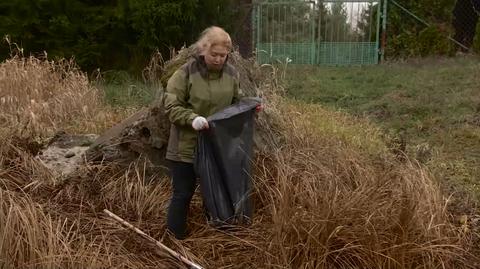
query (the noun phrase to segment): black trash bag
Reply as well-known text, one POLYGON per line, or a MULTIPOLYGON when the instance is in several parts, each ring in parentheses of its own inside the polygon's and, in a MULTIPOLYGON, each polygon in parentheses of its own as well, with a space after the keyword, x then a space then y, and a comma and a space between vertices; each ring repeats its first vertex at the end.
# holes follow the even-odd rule
POLYGON ((226 224, 250 224, 252 216, 252 205, 250 197, 251 187, 251 165, 253 156, 253 141, 255 113, 255 109, 262 101, 258 98, 244 98, 239 102, 207 118, 210 128, 199 133, 195 157, 195 169, 200 179, 200 190, 209 218, 209 223, 214 226, 220 226, 226 224))

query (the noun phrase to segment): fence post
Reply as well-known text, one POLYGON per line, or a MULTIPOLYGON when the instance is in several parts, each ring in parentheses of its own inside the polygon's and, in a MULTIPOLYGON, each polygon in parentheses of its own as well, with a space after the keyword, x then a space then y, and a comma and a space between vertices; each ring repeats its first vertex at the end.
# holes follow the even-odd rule
POLYGON ((387 8, 388 0, 383 0, 383 4, 382 21, 382 31, 381 50, 381 62, 383 63, 385 60, 387 36, 387 31, 386 33, 387 25, 387 8))

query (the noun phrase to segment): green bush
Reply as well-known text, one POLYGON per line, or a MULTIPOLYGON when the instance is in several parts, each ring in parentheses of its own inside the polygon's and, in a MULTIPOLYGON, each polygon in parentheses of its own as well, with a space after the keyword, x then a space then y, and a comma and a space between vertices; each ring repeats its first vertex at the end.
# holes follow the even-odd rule
POLYGON ((418 20, 398 7, 390 3, 389 7, 387 35, 387 56, 392 58, 397 58, 438 55, 447 55, 452 53, 454 48, 453 43, 448 38, 454 30, 451 24, 452 18, 452 12, 456 1, 446 0, 405 0, 398 3, 431 26, 427 26, 418 20))
POLYGON ((419 50, 419 54, 422 56, 438 55, 442 55, 449 54, 454 46, 451 45, 451 41, 446 38, 445 34, 440 32, 437 27, 431 26, 421 31, 418 36, 417 42, 417 46, 419 50))

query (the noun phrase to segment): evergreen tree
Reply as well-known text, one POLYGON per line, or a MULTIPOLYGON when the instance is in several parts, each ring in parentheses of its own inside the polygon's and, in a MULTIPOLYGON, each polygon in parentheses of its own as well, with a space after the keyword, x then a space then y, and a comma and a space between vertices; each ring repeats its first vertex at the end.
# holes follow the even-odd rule
MULTIPOLYGON (((208 26, 215 24, 223 27, 229 30, 233 29, 233 15, 235 11, 232 0, 72 0, 14 0, 0 2, 0 36, 9 35, 11 41, 16 43, 23 48, 26 55, 47 52, 49 57, 54 58, 74 57, 81 67, 88 71, 98 68, 105 69, 127 69, 138 72, 144 67, 152 53, 158 48, 166 57, 172 47, 177 48, 195 41, 201 31, 208 26)), ((9 54, 9 49, 6 43, 2 42, 0 49, 0 58, 5 59, 9 54)))

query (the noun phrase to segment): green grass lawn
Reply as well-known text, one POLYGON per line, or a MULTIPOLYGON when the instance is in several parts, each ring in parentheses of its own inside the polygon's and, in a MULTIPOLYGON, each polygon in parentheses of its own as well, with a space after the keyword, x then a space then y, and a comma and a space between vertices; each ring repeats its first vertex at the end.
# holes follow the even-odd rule
POLYGON ((388 134, 406 142, 406 151, 408 155, 426 163, 438 177, 465 187, 480 199, 480 58, 472 57, 468 58, 452 58, 413 60, 407 62, 363 67, 308 67, 292 66, 288 67, 286 79, 288 97, 311 103, 318 103, 337 110, 342 110, 359 117, 367 117, 382 127, 388 134))
POLYGON ((103 73, 101 79, 94 82, 94 85, 103 91, 107 105, 118 107, 138 107, 147 106, 156 98, 157 92, 161 89, 154 85, 150 85, 134 78, 126 72, 122 71, 108 71, 103 73))

